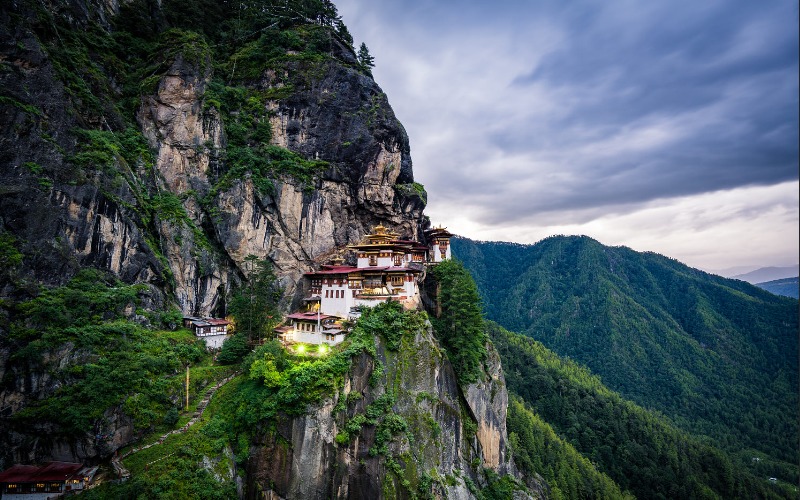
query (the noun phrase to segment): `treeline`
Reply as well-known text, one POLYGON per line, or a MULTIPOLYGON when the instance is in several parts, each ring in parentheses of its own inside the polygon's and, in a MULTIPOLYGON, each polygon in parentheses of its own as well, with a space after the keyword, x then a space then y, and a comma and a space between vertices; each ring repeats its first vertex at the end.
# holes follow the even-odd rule
MULTIPOLYGON (((509 391, 518 395, 525 405, 519 401, 512 403, 509 414, 509 430, 515 434, 512 443, 518 443, 514 452, 520 464, 550 478, 561 473, 552 469, 555 454, 551 451, 553 439, 542 439, 546 432, 525 437, 525 426, 518 423, 523 419, 529 425, 543 426, 536 418, 552 426, 554 431, 623 488, 640 498, 788 498, 797 494, 788 487, 770 484, 766 478, 757 478, 732 461, 724 452, 676 428, 667 420, 624 399, 604 386, 599 379, 584 368, 569 360, 563 360, 536 341, 508 331, 488 321, 488 331, 502 359, 509 391), (527 405, 538 417, 522 416, 527 405)), ((567 482, 573 491, 581 485, 573 479, 567 482)))
POLYGON ((587 237, 552 237, 530 246, 475 242, 458 238, 453 240, 453 249, 476 279, 488 319, 536 339, 561 356, 568 357, 590 368, 607 386, 640 405, 663 412, 684 430, 713 438, 715 444, 736 456, 739 463, 763 472, 765 460, 753 461, 753 457, 770 457, 770 476, 797 483, 798 395, 798 301, 775 296, 747 283, 713 276, 657 254, 636 252, 624 247, 606 247, 587 237))
POLYGON ((622 492, 617 484, 605 474, 597 470, 594 464, 578 452, 570 443, 559 437, 551 426, 525 404, 521 398, 511 395, 507 417, 507 429, 512 450, 517 465, 527 472, 540 474, 547 482, 553 500, 566 500, 578 498, 597 499, 636 498, 628 492, 622 492))

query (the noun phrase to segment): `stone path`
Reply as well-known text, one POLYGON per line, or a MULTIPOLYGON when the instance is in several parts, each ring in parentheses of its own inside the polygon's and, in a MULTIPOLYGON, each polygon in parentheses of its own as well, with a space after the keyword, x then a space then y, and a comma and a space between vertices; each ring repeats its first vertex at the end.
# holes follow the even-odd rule
MULTIPOLYGON (((120 456, 116 456, 112 459, 111 463, 118 477, 123 481, 129 479, 131 475, 129 471, 122 465, 122 460, 135 453, 163 443, 165 439, 171 435, 182 433, 186 431, 199 420, 215 392, 221 387, 238 375, 240 372, 235 372, 219 382, 207 391, 190 419, 185 425, 178 429, 173 430, 163 435, 155 442, 132 449, 120 456)), ((167 455, 151 462, 154 463, 171 455, 167 455)))

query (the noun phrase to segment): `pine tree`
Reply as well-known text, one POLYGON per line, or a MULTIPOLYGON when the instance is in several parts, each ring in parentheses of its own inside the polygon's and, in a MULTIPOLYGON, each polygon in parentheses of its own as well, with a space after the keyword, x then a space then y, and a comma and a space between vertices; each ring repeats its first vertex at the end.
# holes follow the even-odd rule
POLYGON ((472 278, 460 262, 452 258, 437 265, 432 271, 439 285, 437 299, 441 312, 437 318, 433 318, 432 323, 439 339, 447 350, 448 356, 460 381, 465 384, 477 381, 482 373, 482 366, 487 354, 485 345, 487 341, 481 309, 481 304, 476 285, 472 278))
POLYGON ((246 281, 238 289, 233 292, 230 302, 229 311, 235 319, 237 332, 242 333, 251 341, 259 341, 269 333, 280 320, 280 314, 278 304, 283 291, 279 285, 270 261, 250 255, 245 259, 246 273, 246 281))
POLYGON ((372 76, 371 70, 374 66, 374 57, 370 55, 369 51, 365 43, 362 42, 358 51, 358 55, 357 55, 359 63, 364 71, 371 76, 372 76))

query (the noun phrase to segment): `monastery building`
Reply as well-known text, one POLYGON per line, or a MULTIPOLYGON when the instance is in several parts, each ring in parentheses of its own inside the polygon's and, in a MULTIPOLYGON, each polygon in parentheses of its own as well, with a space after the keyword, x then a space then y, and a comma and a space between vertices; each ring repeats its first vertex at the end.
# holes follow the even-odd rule
POLYGON ((324 343, 333 345, 343 341, 345 332, 340 324, 343 319, 353 320, 359 318, 361 307, 373 307, 378 304, 390 300, 398 301, 410 309, 418 307, 420 299, 419 292, 419 282, 427 265, 435 264, 451 257, 449 242, 452 235, 444 228, 429 229, 426 234, 430 247, 412 240, 403 240, 380 224, 361 243, 347 247, 356 255, 356 266, 347 266, 339 259, 317 271, 306 273, 305 278, 310 281, 309 293, 305 299, 307 306, 304 312, 294 313, 286 318, 292 322, 275 330, 280 339, 285 342, 324 343))

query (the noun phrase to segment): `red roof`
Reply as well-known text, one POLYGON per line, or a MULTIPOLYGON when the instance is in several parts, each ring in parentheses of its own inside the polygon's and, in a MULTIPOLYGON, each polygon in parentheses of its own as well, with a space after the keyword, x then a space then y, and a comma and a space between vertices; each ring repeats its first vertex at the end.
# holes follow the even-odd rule
POLYGON ((40 468, 41 467, 30 465, 23 465, 17 464, 0 473, 0 483, 25 482, 33 482, 33 478, 40 468))
POLYGON ((210 318, 205 320, 206 321, 212 325, 227 325, 231 324, 231 322, 227 320, 223 319, 216 319, 210 318))
POLYGON ((345 274, 359 270, 355 267, 345 266, 323 266, 323 269, 315 272, 309 272, 304 274, 308 276, 319 275, 341 274, 345 274))
POLYGON ((65 481, 70 478, 83 468, 83 465, 79 463, 63 462, 50 462, 44 466, 20 465, 15 465, 0 474, 0 483, 22 482, 55 481, 65 481))
POLYGON ((294 313, 287 316, 287 319, 293 319, 302 320, 315 321, 318 319, 323 320, 331 318, 335 318, 336 317, 324 314, 319 314, 315 312, 297 312, 299 313, 294 313))
POLYGON ((50 462, 43 467, 39 472, 36 477, 37 480, 48 481, 53 481, 66 480, 83 468, 83 465, 79 463, 61 462, 50 462))

